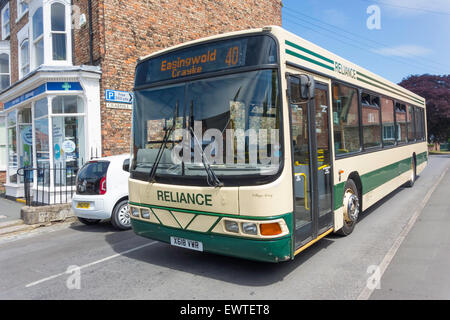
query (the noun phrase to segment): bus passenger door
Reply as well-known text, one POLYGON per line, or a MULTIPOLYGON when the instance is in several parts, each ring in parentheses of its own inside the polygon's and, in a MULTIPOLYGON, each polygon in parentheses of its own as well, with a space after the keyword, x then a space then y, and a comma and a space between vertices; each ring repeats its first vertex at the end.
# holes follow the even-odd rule
POLYGON ((313 240, 332 227, 333 223, 332 216, 332 176, 329 121, 329 111, 328 90, 327 86, 316 83, 315 96, 313 100, 299 104, 290 104, 291 132, 292 141, 294 185, 295 245, 296 250, 313 240))

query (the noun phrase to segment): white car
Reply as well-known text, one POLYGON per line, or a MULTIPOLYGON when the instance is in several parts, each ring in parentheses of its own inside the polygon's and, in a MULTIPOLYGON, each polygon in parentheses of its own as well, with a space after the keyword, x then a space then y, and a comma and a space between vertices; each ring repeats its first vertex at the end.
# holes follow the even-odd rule
POLYGON ((123 170, 124 162, 129 164, 129 154, 119 155, 95 159, 88 162, 79 170, 76 180, 76 193, 72 199, 72 209, 80 221, 85 224, 90 225, 95 224, 105 219, 111 219, 111 222, 115 228, 122 230, 130 229, 131 225, 128 206, 128 184, 129 172, 123 170))

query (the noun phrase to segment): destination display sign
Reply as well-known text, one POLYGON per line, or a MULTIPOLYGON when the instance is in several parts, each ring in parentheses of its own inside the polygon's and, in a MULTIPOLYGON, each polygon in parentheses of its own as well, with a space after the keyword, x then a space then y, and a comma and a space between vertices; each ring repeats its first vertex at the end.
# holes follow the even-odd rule
POLYGON ((218 41, 194 46, 176 51, 146 60, 139 64, 136 70, 136 86, 157 82, 177 79, 212 72, 221 71, 238 67, 249 66, 260 64, 277 63, 277 53, 275 41, 271 38, 263 36, 248 37, 231 39, 218 41))

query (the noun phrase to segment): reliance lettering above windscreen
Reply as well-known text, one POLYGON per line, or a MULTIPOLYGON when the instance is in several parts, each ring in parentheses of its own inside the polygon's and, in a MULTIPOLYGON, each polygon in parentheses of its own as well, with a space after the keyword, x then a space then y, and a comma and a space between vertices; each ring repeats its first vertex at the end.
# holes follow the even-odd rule
POLYGON ((157 82, 178 79, 211 72, 221 71, 234 68, 260 65, 265 64, 274 64, 278 62, 276 42, 268 36, 250 36, 212 42, 191 47, 146 60, 139 64, 136 70, 136 87, 157 82))

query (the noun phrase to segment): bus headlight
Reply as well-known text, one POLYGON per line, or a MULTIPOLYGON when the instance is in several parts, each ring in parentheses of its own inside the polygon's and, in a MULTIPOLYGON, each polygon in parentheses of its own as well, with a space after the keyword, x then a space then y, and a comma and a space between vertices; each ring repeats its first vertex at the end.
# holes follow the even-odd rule
POLYGON ((146 219, 150 219, 150 211, 147 209, 141 209, 141 214, 142 218, 146 219))
POLYGON ((239 227, 237 222, 232 221, 228 220, 225 220, 225 229, 230 232, 237 233, 239 233, 239 227))
POLYGON ((139 217, 139 209, 134 207, 131 207, 131 213, 133 217, 139 217))
POLYGON ((253 235, 257 235, 257 225, 254 223, 242 223, 242 229, 244 233, 253 235))

